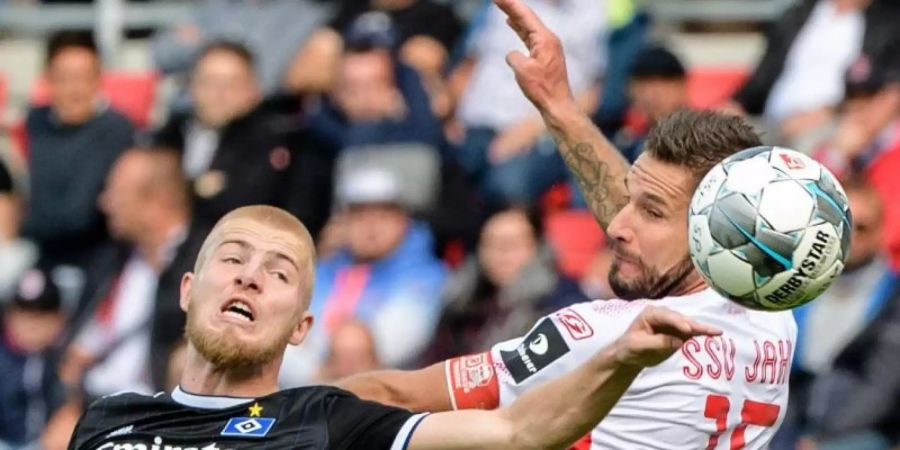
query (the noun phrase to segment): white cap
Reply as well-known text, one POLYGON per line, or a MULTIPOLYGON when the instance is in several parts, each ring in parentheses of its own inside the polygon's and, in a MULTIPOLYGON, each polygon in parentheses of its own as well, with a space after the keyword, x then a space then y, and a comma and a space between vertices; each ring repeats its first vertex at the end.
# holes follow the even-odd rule
POLYGON ((371 167, 364 167, 354 170, 348 171, 340 181, 338 187, 337 197, 340 204, 344 205, 374 203, 390 203, 403 204, 401 183, 397 176, 389 170, 371 167))

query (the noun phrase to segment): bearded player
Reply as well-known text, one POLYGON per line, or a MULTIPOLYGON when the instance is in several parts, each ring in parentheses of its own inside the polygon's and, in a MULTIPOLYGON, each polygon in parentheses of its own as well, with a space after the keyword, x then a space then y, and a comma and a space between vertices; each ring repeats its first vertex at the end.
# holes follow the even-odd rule
POLYGON ((239 449, 360 449, 373 450, 532 449, 565 448, 602 418, 644 366, 658 364, 694 336, 719 334, 719 330, 696 323, 674 312, 659 307, 643 312, 617 342, 588 358, 582 367, 527 394, 507 408, 493 411, 460 411, 426 415, 365 401, 337 388, 317 386, 279 391, 277 387, 278 370, 287 344, 300 344, 314 322, 308 310, 314 268, 314 247, 308 232, 298 220, 283 210, 266 206, 240 208, 226 215, 214 228, 201 247, 194 272, 183 275, 180 302, 187 315, 187 349, 185 366, 179 385, 173 392, 147 396, 126 393, 105 397, 92 404, 78 424, 69 448, 94 450, 239 449))
POLYGON ((790 312, 769 313, 749 310, 727 301, 707 286, 689 259, 687 217, 690 199, 701 178, 712 166, 739 150, 760 145, 759 138, 742 119, 706 112, 679 112, 662 121, 649 135, 644 151, 631 168, 575 104, 567 84, 565 62, 559 40, 521 0, 495 0, 531 54, 512 52, 507 58, 524 93, 540 111, 569 168, 573 171, 594 215, 611 240, 614 256, 608 281, 620 300, 576 304, 541 319, 525 337, 495 345, 489 352, 457 358, 414 372, 391 371, 361 375, 340 384, 361 396, 418 410, 493 408, 509 404, 538 385, 569 372, 622 333, 634 317, 650 305, 662 305, 725 330, 722 336, 689 340, 671 359, 642 373, 606 417, 590 434, 593 449, 632 449, 765 448, 782 421, 787 407, 789 374, 797 327, 790 312))

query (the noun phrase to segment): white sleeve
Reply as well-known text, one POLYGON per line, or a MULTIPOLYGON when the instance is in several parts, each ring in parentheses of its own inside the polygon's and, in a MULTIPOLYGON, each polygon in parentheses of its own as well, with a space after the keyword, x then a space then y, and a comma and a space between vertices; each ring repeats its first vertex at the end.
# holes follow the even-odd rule
POLYGON ((579 303, 560 310, 540 319, 525 336, 500 343, 492 347, 491 354, 499 386, 499 402, 501 406, 507 405, 527 390, 576 368, 600 350, 622 335, 647 302, 643 301, 628 302, 616 300, 579 303))

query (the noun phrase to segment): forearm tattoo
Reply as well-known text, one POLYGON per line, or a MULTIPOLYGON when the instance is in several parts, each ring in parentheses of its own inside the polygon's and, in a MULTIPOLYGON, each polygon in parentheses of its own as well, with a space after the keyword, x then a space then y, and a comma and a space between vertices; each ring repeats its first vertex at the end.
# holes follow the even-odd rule
POLYGON ((590 143, 581 142, 570 146, 564 145, 563 157, 566 164, 574 174, 588 206, 605 231, 612 219, 628 202, 628 198, 623 179, 619 176, 612 176, 609 163, 598 158, 595 148, 590 143))

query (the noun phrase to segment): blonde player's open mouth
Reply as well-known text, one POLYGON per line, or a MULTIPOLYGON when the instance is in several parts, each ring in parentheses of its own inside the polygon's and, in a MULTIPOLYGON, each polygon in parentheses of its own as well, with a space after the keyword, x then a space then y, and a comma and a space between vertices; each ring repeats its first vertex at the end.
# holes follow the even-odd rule
POLYGON ((248 303, 238 298, 234 298, 229 301, 222 307, 221 312, 226 316, 245 322, 253 322, 255 318, 252 306, 248 303))

